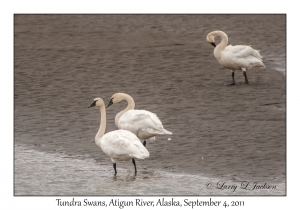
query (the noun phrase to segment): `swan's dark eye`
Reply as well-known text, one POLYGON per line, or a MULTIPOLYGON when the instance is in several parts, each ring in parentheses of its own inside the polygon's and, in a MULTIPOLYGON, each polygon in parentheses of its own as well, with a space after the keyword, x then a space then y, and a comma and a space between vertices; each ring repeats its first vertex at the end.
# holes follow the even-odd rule
POLYGON ((111 99, 106 107, 106 108, 113 104, 113 99, 115 98, 111 98, 111 99))

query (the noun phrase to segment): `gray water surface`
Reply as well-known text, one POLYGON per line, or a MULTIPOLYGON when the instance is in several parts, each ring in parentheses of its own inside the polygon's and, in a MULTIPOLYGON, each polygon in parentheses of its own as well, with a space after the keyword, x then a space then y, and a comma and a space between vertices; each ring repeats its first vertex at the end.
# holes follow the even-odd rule
MULTIPOLYGON (((15 146, 15 170, 23 173, 15 173, 15 195, 76 195, 80 196, 95 195, 142 195, 146 196, 155 195, 283 195, 285 192, 285 184, 277 182, 267 182, 267 186, 275 186, 275 189, 254 189, 254 183, 250 183, 246 189, 242 187, 241 182, 246 180, 230 180, 225 178, 219 179, 205 177, 204 174, 198 175, 192 175, 175 172, 169 172, 151 169, 143 166, 143 161, 137 161, 138 171, 137 176, 134 176, 133 166, 124 162, 118 162, 117 167, 118 173, 116 177, 113 176, 113 168, 106 159, 100 162, 89 159, 82 159, 82 157, 74 157, 64 154, 56 155, 27 149, 21 146, 15 146), (214 184, 213 188, 211 183, 214 184)), ((266 182, 260 182, 261 186, 266 182)))
MULTIPOLYGON (((14 28, 14 178, 14 195, 231 195, 285 195, 286 171, 286 78, 278 71, 285 71, 286 42, 286 15, 15 15, 14 28), (129 94, 135 99, 136 109, 148 110, 157 114, 166 129, 172 132, 173 136, 158 136, 155 141, 146 143, 151 156, 143 161, 137 160, 138 176, 133 177, 133 166, 131 162, 121 162, 117 164, 118 174, 114 179, 112 164, 109 157, 96 146, 94 139, 99 127, 100 113, 98 108, 87 108, 95 97, 100 97, 107 103, 115 92, 123 92, 129 94), (206 35, 216 29, 225 31, 228 35, 230 45, 245 44, 259 50, 264 58, 266 69, 253 68, 247 72, 250 84, 245 86, 243 72, 236 71, 236 86, 223 86, 231 80, 231 72, 218 64, 213 54, 214 48, 206 42, 206 35), (243 181, 276 184, 276 190, 238 190, 233 193, 229 190, 207 189, 206 184, 209 180, 217 184, 220 180, 228 182, 243 181)), ((125 107, 127 103, 123 102, 109 107, 107 111, 107 132, 117 129, 114 122, 115 115, 125 107)))

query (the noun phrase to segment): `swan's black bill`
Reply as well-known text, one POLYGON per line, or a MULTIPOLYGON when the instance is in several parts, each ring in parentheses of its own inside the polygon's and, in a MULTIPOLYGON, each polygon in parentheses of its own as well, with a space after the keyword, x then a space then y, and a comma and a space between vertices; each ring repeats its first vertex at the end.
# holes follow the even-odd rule
POLYGON ((113 103, 113 97, 109 102, 107 106, 106 107, 106 108, 112 105, 113 103))
POLYGON ((215 47, 216 47, 216 44, 213 42, 210 43, 210 44, 215 47))
POLYGON ((96 101, 92 101, 94 102, 89 106, 86 108, 94 107, 96 104, 97 100, 94 100, 96 101))

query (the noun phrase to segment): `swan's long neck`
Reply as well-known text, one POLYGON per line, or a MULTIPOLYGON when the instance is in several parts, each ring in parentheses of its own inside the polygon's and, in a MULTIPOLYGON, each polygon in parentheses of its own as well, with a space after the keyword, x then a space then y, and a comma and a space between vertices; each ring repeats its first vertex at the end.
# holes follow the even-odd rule
POLYGON ((215 37, 220 36, 221 38, 221 42, 217 45, 215 49, 216 51, 220 51, 224 50, 227 45, 228 45, 228 36, 223 32, 221 31, 217 31, 213 34, 215 34, 215 37))
POLYGON ((106 113, 105 106, 101 106, 100 109, 100 115, 101 113, 100 122, 100 126, 95 138, 96 145, 97 144, 100 148, 100 143, 101 139, 105 132, 106 126, 106 113))
POLYGON ((129 110, 133 110, 135 107, 135 103, 133 99, 130 95, 124 94, 122 94, 122 100, 126 100, 128 104, 127 103, 127 107, 123 110, 121 111, 116 115, 115 122, 117 126, 118 127, 119 127, 118 125, 118 121, 121 116, 126 112, 129 110))

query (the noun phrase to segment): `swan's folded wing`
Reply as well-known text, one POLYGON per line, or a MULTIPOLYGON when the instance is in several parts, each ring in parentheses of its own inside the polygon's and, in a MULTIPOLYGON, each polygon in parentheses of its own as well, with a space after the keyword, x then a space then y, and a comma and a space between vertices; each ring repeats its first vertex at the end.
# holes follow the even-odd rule
POLYGON ((255 57, 260 60, 262 60, 262 56, 259 53, 259 51, 254 49, 250 46, 243 45, 239 45, 231 46, 233 45, 229 45, 225 48, 224 52, 228 53, 229 55, 230 53, 232 54, 237 58, 245 58, 251 56, 255 57))
POLYGON ((122 127, 122 129, 130 130, 135 129, 146 129, 150 128, 156 130, 164 130, 162 123, 157 116, 157 115, 148 111, 142 110, 129 110, 120 117, 119 121, 119 125, 123 126, 122 127))
POLYGON ((110 154, 109 156, 116 158, 120 157, 129 156, 129 157, 143 159, 149 157, 149 153, 147 149, 143 146, 139 139, 132 133, 126 130, 118 130, 107 133, 103 136, 101 141, 102 143, 101 147, 106 154, 110 154))

